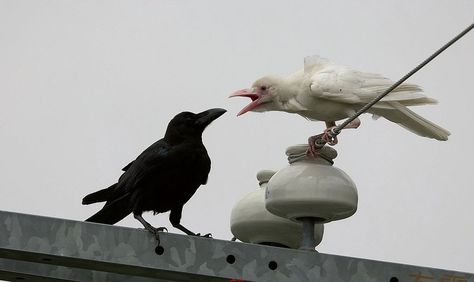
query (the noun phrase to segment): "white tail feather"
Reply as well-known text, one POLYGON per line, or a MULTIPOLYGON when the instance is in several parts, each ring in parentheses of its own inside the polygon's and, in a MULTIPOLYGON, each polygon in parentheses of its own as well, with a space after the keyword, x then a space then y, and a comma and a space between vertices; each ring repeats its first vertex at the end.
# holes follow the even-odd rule
POLYGON ((415 113, 400 103, 398 102, 385 102, 384 104, 392 108, 385 107, 381 108, 375 107, 369 110, 372 114, 383 117, 393 122, 397 123, 403 127, 416 134, 425 137, 432 138, 443 141, 447 141, 450 134, 450 132, 424 118, 415 113))

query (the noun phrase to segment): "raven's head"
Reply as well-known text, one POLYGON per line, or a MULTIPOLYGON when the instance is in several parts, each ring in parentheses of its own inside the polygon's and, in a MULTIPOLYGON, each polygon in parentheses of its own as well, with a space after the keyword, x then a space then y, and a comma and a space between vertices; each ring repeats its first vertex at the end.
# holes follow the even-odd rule
POLYGON ((169 122, 167 130, 164 138, 186 138, 201 137, 202 133, 207 126, 213 121, 219 117, 226 112, 226 109, 214 108, 198 113, 186 112, 182 112, 178 114, 169 122))
POLYGON ((260 112, 275 110, 279 110, 278 103, 286 92, 284 87, 286 82, 281 78, 276 76, 267 76, 257 80, 253 83, 251 88, 239 90, 233 93, 230 97, 246 97, 251 98, 252 102, 242 109, 237 115, 239 116, 249 111, 260 112))

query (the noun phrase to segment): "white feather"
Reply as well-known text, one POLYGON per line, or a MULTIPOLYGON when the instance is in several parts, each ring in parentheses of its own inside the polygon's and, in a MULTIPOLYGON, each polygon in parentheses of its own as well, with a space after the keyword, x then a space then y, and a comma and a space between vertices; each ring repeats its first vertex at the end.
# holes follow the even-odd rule
MULTIPOLYGON (((337 65, 324 58, 317 56, 310 56, 305 58, 303 71, 299 71, 285 78, 265 77, 255 82, 254 86, 262 83, 275 91, 271 93, 272 103, 268 103, 259 108, 258 111, 275 110, 296 113, 309 119, 330 122, 340 120, 348 117, 392 86, 393 81, 378 74, 358 71, 342 65, 337 65)), ((440 140, 447 140, 450 132, 423 118, 406 107, 411 106, 437 103, 437 101, 422 94, 422 89, 415 84, 403 83, 371 108, 368 112, 373 114, 374 119, 381 116, 406 128, 419 135, 440 140)))

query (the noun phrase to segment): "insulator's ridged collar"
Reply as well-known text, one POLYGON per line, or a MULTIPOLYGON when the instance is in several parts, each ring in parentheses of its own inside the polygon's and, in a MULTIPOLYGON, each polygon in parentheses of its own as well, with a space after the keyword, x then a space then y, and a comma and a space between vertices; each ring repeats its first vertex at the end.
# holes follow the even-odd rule
MULTIPOLYGON (((316 159, 312 157, 307 155, 307 151, 309 146, 306 144, 299 144, 301 145, 296 145, 288 147, 286 151, 286 155, 288 156, 288 160, 290 164, 297 161, 303 160, 307 160, 316 159)), ((325 146, 320 149, 319 154, 316 158, 321 158, 325 160, 331 164, 335 163, 334 162, 333 160, 337 157, 337 151, 331 147, 325 146)))

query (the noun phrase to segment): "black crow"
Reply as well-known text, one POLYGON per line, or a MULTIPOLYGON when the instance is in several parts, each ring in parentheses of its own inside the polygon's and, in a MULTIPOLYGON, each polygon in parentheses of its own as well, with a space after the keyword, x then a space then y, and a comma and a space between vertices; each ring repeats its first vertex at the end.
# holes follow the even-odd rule
POLYGON ((183 112, 175 116, 169 123, 164 138, 154 143, 123 169, 124 173, 120 177, 118 182, 105 189, 89 194, 83 198, 82 204, 89 204, 99 202, 106 202, 103 208, 86 220, 90 222, 114 224, 121 220, 131 213, 142 223, 144 227, 155 235, 159 239, 158 232, 167 229, 163 227, 156 228, 143 219, 142 212, 151 211, 155 214, 170 211, 169 219, 172 225, 189 235, 198 235, 181 225, 180 222, 183 206, 192 196, 201 184, 206 184, 211 165, 210 159, 202 140, 202 134, 207 125, 227 111, 223 109, 215 108, 197 114, 189 112, 183 112))

